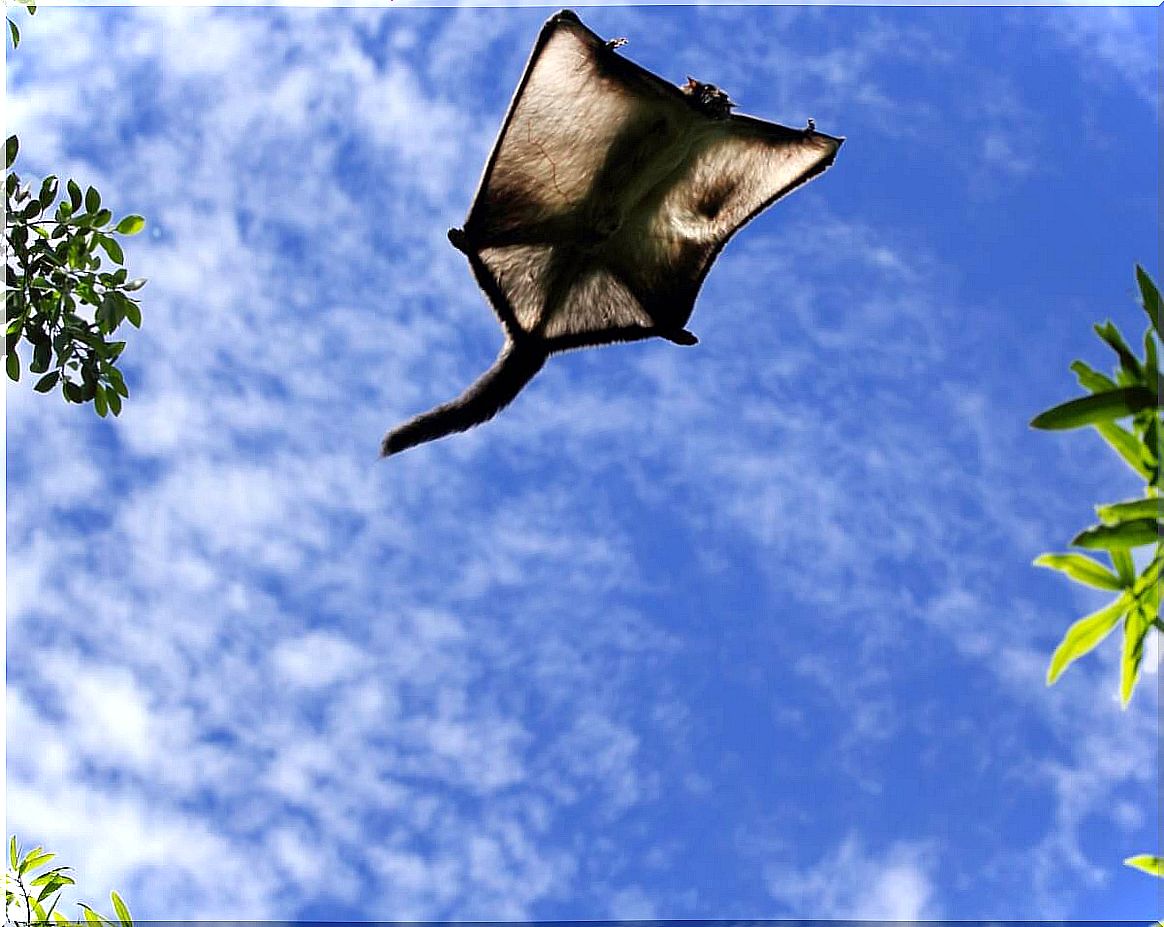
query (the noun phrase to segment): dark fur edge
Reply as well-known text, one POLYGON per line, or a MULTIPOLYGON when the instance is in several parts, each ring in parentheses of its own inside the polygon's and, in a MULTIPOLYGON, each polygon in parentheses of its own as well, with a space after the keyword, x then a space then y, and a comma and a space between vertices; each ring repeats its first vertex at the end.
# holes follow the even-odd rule
POLYGON ((456 432, 461 432, 492 418, 513 400, 545 363, 548 353, 540 346, 526 342, 519 345, 507 340, 494 364, 457 398, 413 418, 389 432, 382 441, 381 456, 386 457, 417 445, 441 438, 456 432))

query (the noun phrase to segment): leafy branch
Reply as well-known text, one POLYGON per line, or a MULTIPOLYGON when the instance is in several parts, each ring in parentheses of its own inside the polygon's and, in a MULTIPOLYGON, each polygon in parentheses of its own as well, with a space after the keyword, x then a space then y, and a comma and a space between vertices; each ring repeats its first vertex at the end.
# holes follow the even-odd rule
MULTIPOLYGON (((1164 429, 1159 400, 1160 375, 1159 346, 1162 302, 1160 292, 1146 271, 1137 264, 1136 277, 1143 306, 1150 323, 1143 337, 1143 358, 1136 356, 1112 321, 1095 326, 1096 333, 1117 354, 1118 364, 1110 378, 1077 359, 1071 366, 1079 382, 1091 394, 1062 403, 1036 416, 1030 424, 1035 428, 1057 430, 1093 426, 1122 460, 1145 481, 1144 497, 1095 507, 1099 522, 1078 533, 1070 543, 1076 547, 1105 553, 1108 563, 1083 553, 1046 553, 1035 559, 1034 564, 1060 571, 1078 583, 1119 593, 1109 604, 1072 624, 1053 654, 1047 672, 1047 685, 1053 684, 1070 664, 1094 649, 1123 622, 1120 690, 1121 707, 1127 707, 1139 678, 1146 638, 1153 628, 1164 631, 1160 615, 1160 587, 1164 565, 1164 544, 1162 540, 1161 445, 1164 429), (1137 574, 1133 549, 1154 545, 1154 552, 1142 570, 1137 574), (1130 418, 1127 427, 1116 422, 1130 418)), ((1164 857, 1141 855, 1126 858, 1125 864, 1164 878, 1164 857)))
MULTIPOLYGON (((16 838, 13 834, 9 843, 8 864, 5 877, 5 927, 31 927, 38 924, 55 924, 68 927, 82 922, 67 917, 57 909, 61 891, 67 886, 75 884, 70 867, 62 866, 48 867, 56 855, 38 846, 21 854, 16 838)), ((133 921, 126 905, 116 892, 111 892, 111 901, 117 916, 117 921, 100 914, 83 902, 75 902, 82 909, 83 921, 89 927, 133 927, 133 921)))
POLYGON ((68 180, 58 203, 59 179, 51 175, 42 181, 36 194, 12 169, 20 148, 15 134, 6 140, 6 216, 5 241, 6 323, 5 358, 7 376, 16 382, 21 377, 22 363, 18 348, 25 341, 33 351, 27 370, 40 375, 33 389, 46 393, 59 386, 67 403, 93 402, 97 415, 118 414, 129 392, 117 363, 126 343, 111 338, 123 321, 140 328, 141 312, 138 302, 129 295, 144 286, 145 279, 130 279, 124 265, 124 251, 116 236, 131 236, 141 231, 146 221, 137 215, 127 215, 114 224, 112 211, 102 206, 100 193, 91 186, 84 193, 74 180, 68 180), (105 259, 117 269, 103 269, 105 259))

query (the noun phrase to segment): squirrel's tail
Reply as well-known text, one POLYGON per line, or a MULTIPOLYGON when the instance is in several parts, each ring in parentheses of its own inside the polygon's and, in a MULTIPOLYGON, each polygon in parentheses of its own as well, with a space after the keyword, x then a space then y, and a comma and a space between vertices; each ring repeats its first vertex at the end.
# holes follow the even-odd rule
POLYGON ((547 356, 542 349, 525 344, 519 345, 508 340, 494 364, 457 398, 411 419, 389 432, 382 441, 381 456, 386 457, 417 445, 468 429, 490 419, 513 400, 544 364, 547 356))

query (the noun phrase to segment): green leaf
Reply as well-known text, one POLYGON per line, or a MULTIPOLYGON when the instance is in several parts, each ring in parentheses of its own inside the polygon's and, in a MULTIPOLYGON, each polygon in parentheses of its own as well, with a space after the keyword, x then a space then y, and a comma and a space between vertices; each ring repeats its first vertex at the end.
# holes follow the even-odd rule
POLYGON ((1150 320, 1153 328, 1159 333, 1162 301, 1159 291, 1143 267, 1136 264, 1136 276, 1142 299, 1142 305, 1150 320))
POLYGON ((141 316, 140 307, 132 300, 125 298, 123 306, 127 320, 136 328, 141 328, 141 316))
POLYGON ((111 899, 116 913, 123 927, 133 927, 133 922, 128 909, 116 891, 111 892, 111 899))
POLYGON ((20 33, 18 28, 14 22, 9 19, 7 21, 11 39, 14 49, 18 47, 20 42, 20 33))
POLYGON ((58 187, 58 181, 55 175, 50 175, 43 180, 37 198, 46 210, 55 199, 58 187))
POLYGON ((77 902, 81 908, 82 906, 85 922, 96 927, 103 927, 104 921, 92 908, 81 902, 77 902))
POLYGON ((1164 857, 1147 854, 1141 854, 1126 858, 1123 863, 1127 866, 1138 869, 1159 878, 1164 878, 1164 857))
POLYGON ((1152 470, 1159 463, 1160 439, 1160 424, 1157 418, 1153 415, 1143 433, 1143 443, 1141 453, 1141 460, 1148 469, 1152 470))
POLYGON ((115 392, 126 398, 129 398, 129 392, 125 384, 121 372, 115 367, 110 367, 107 373, 109 381, 113 386, 115 392))
POLYGON ((1160 539, 1160 530, 1158 522, 1153 518, 1140 518, 1113 525, 1102 525, 1094 526, 1081 532, 1071 541, 1071 545, 1092 549, 1128 548, 1157 543, 1160 539))
POLYGON ((19 141, 17 135, 10 135, 6 141, 6 169, 10 169, 16 159, 19 149, 19 141))
POLYGON ((1152 624, 1151 616, 1147 614, 1143 608, 1135 606, 1128 615, 1124 627, 1124 641, 1121 662, 1121 676, 1120 689, 1121 707, 1125 708, 1129 702, 1138 678, 1142 661, 1145 637, 1152 624))
POLYGON ((17 839, 15 835, 10 836, 9 851, 9 858, 10 866, 14 869, 16 869, 18 865, 18 848, 17 839))
POLYGON ((51 361, 52 351, 51 344, 46 340, 35 345, 33 355, 33 359, 29 366, 30 372, 39 374, 45 372, 48 368, 51 361))
POLYGON ((107 209, 101 209, 93 215, 92 225, 96 228, 104 227, 112 218, 112 212, 107 209))
POLYGON ((19 381, 20 375, 20 364, 18 355, 14 350, 7 353, 6 362, 6 371, 9 378, 14 381, 19 381))
POLYGON ((106 396, 109 408, 115 417, 119 415, 122 408, 122 399, 116 390, 111 390, 106 388, 106 396))
POLYGON ((1093 649, 1108 635, 1131 605, 1131 597, 1125 593, 1103 608, 1074 622, 1054 652, 1047 671, 1046 684, 1050 685, 1054 683, 1067 666, 1093 649))
POLYGON ((70 198, 70 204, 71 212, 75 214, 81 207, 83 202, 82 194, 79 186, 74 180, 70 179, 67 183, 66 187, 70 198))
POLYGON ((1112 422, 1101 422, 1092 424, 1096 430, 1132 469, 1146 480, 1150 478, 1150 469, 1144 465, 1142 458, 1144 446, 1132 433, 1112 422))
POLYGON ((1116 326, 1110 320, 1100 325, 1095 325, 1094 330, 1119 356, 1121 368, 1134 380, 1139 380, 1142 376, 1142 367, 1116 326))
POLYGON ((1158 518, 1164 513, 1164 500, 1157 498, 1145 498, 1118 503, 1097 506, 1096 511, 1103 524, 1112 525, 1133 519, 1158 518))
POLYGON ((144 228, 145 224, 144 218, 138 215, 128 215, 119 221, 115 229, 117 233, 129 236, 138 234, 144 228))
POLYGON ((39 857, 46 855, 51 858, 53 854, 45 854, 43 847, 38 845, 26 853, 17 868, 18 874, 22 875, 36 867, 39 863, 39 857))
POLYGON ((60 375, 60 370, 53 370, 41 377, 34 386, 34 390, 38 392, 45 393, 51 391, 59 379, 60 375))
POLYGON ((37 896, 37 900, 42 902, 53 893, 58 891, 66 885, 75 884, 72 878, 60 874, 59 870, 53 870, 33 881, 31 885, 43 884, 44 886, 37 896))
POLYGON ((1030 423, 1031 427, 1048 430, 1064 430, 1112 420, 1136 413, 1143 409, 1153 407, 1158 403, 1156 394, 1144 386, 1120 388, 1069 401, 1046 411, 1035 417, 1030 423))
POLYGON ((1134 561, 1128 549, 1124 548, 1110 549, 1108 553, 1124 587, 1132 586, 1136 578, 1134 561))
POLYGON ((122 249, 116 240, 107 235, 101 235, 99 239, 99 243, 113 261, 119 265, 124 263, 124 255, 122 249))
POLYGON ((99 210, 101 200, 99 192, 93 187, 89 186, 86 191, 84 202, 86 211, 90 213, 95 213, 99 210))
POLYGON ((1112 573, 1098 562, 1082 554, 1066 553, 1062 554, 1044 554, 1035 559, 1034 565, 1059 570, 1078 582, 1102 589, 1115 590, 1122 589, 1125 585, 1118 576, 1112 573))
POLYGON ((108 410, 105 391, 104 387, 98 385, 95 389, 93 398, 95 411, 99 417, 106 417, 108 410))
POLYGON ((42 867, 55 858, 56 854, 41 850, 39 853, 27 855, 24 861, 27 867, 27 871, 31 872, 42 867))

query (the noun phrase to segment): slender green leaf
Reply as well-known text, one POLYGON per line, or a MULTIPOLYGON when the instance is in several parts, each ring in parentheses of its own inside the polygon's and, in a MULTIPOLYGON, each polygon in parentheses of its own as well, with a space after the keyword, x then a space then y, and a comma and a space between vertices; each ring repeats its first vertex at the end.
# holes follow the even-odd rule
POLYGON ((1123 863, 1130 867, 1138 869, 1159 878, 1164 878, 1164 857, 1147 854, 1141 854, 1126 858, 1123 863))
POLYGON ((1113 422, 1100 422, 1092 424, 1095 429, 1133 470, 1145 479, 1150 479, 1150 469, 1143 462, 1142 458, 1144 446, 1133 434, 1113 422))
POLYGON ((1148 274, 1143 267, 1137 264, 1136 269, 1136 276, 1142 299, 1143 308, 1148 315, 1154 329, 1159 333, 1162 301, 1159 291, 1148 274))
POLYGON ((58 891, 66 885, 71 883, 72 880, 65 881, 56 877, 50 877, 43 885, 40 891, 36 896, 38 901, 43 903, 47 897, 58 891))
POLYGON ((1119 356, 1121 368, 1136 382, 1142 377, 1142 367, 1116 326, 1110 320, 1102 324, 1093 326, 1096 332, 1119 356))
POLYGON ((18 848, 17 839, 15 835, 10 836, 9 849, 9 858, 10 866, 14 869, 16 869, 18 865, 18 848))
POLYGON ((1157 542, 1160 537, 1160 526, 1154 518, 1140 518, 1113 525, 1098 525, 1082 531, 1071 541, 1071 545, 1092 549, 1107 549, 1136 547, 1157 542))
POLYGON ((1047 685, 1053 684, 1069 664, 1084 655, 1094 648, 1108 635, 1131 605, 1131 598, 1125 592, 1103 608, 1073 623, 1054 652, 1048 668, 1046 680, 1047 685))
POLYGON ((1030 423, 1031 427, 1049 430, 1070 429, 1123 417, 1157 405, 1157 395, 1143 386, 1120 388, 1069 401, 1044 412, 1034 418, 1030 423))
POLYGON ((71 868, 64 866, 59 866, 47 871, 30 882, 31 886, 41 885, 58 878, 68 879, 69 883, 72 884, 72 879, 62 874, 71 868))
POLYGON ((1097 506, 1096 511, 1103 524, 1112 525, 1133 519, 1158 518, 1164 513, 1164 500, 1157 498, 1145 498, 1112 504, 1097 506))
POLYGON ((1120 689, 1121 707, 1125 708, 1129 702, 1139 676, 1143 655, 1145 637, 1152 624, 1151 616, 1146 614, 1144 609, 1138 606, 1131 609, 1125 621, 1123 651, 1121 661, 1121 674, 1120 689))
POLYGON ((6 141, 6 169, 10 169, 16 159, 19 149, 19 141, 17 135, 10 135, 6 141))
POLYGON ((89 186, 86 191, 84 200, 86 211, 90 213, 96 213, 100 208, 100 204, 101 200, 99 192, 93 187, 89 186))
POLYGON ((133 922, 128 909, 121 898, 115 890, 111 894, 111 899, 116 913, 123 927, 133 927, 133 922))
POLYGON ((1124 548, 1110 549, 1108 553, 1125 588, 1133 586, 1136 578, 1134 561, 1128 549, 1124 548))
MULTIPOLYGON (((17 870, 18 874, 22 875, 31 870, 38 864, 38 858, 45 854, 43 847, 38 845, 27 852, 21 860, 17 870)), ((52 854, 47 854, 51 857, 52 854)))
POLYGON ((116 390, 111 390, 106 388, 106 396, 109 408, 115 417, 119 415, 122 408, 122 399, 116 390))
POLYGON ((144 228, 145 224, 144 218, 138 215, 128 215, 119 221, 115 230, 120 234, 129 236, 137 234, 144 228))
POLYGON ((123 306, 127 320, 136 328, 141 328, 141 316, 140 307, 134 302, 126 298, 123 306))
POLYGON ((94 408, 98 416, 104 418, 108 412, 108 405, 106 399, 106 395, 104 387, 97 385, 93 396, 94 408))
POLYGON ((7 354, 6 361, 6 371, 9 378, 14 381, 19 381, 20 375, 20 364, 18 355, 15 351, 11 351, 7 354))
POLYGON ((78 902, 79 906, 82 907, 85 920, 87 923, 96 927, 103 927, 104 919, 99 915, 94 910, 84 903, 78 902))
POLYGON ((1154 589, 1158 592, 1157 584, 1164 569, 1164 543, 1157 547, 1155 556, 1137 580, 1133 589, 1134 595, 1139 595, 1147 589, 1154 589))
POLYGON ((7 22, 11 39, 14 49, 18 47, 20 42, 20 32, 17 26, 12 20, 8 19, 7 22))
POLYGON ((1040 566, 1061 571, 1078 582, 1099 588, 1111 590, 1118 590, 1124 588, 1124 584, 1117 575, 1113 574, 1098 562, 1082 554, 1066 553, 1062 554, 1044 554, 1035 559, 1034 564, 1040 566))

